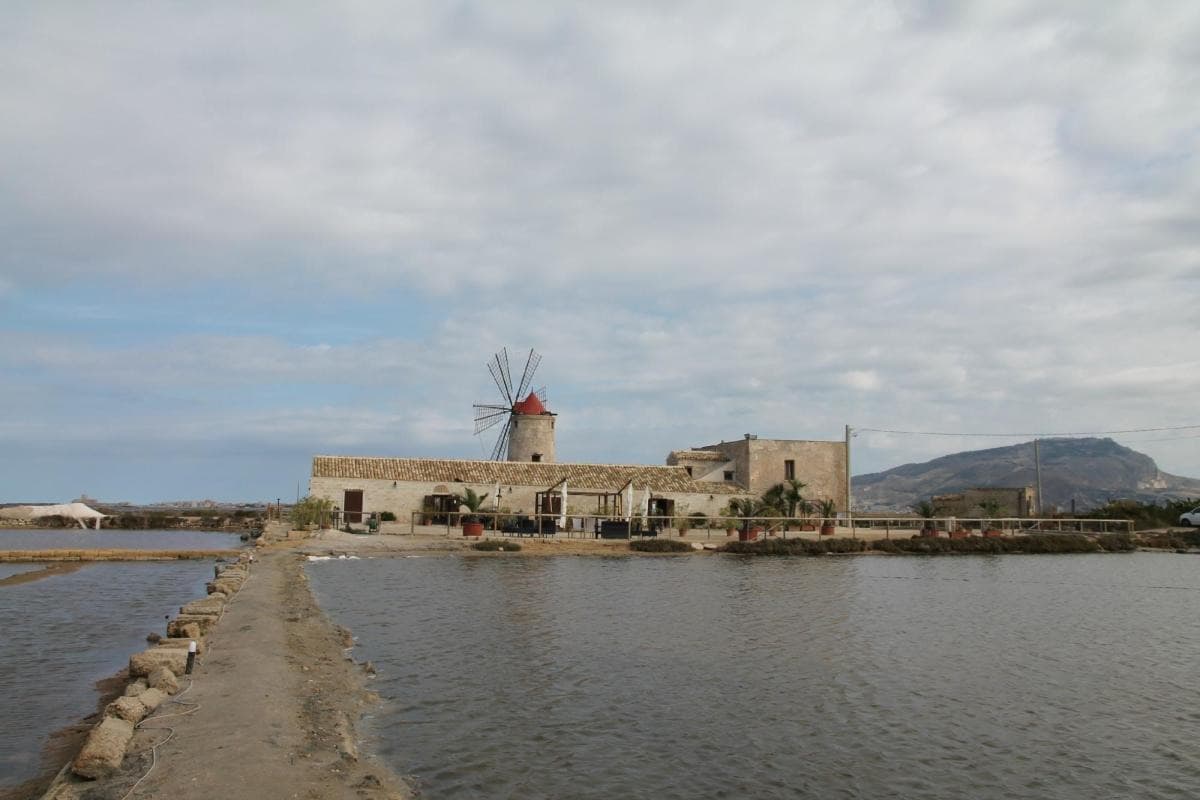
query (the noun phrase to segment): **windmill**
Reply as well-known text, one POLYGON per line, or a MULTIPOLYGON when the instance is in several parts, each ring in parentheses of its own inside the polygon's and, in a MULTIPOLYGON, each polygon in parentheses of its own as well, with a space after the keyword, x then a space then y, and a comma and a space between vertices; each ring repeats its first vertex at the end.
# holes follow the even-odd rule
MULTIPOLYGON (((542 357, 531 348, 519 383, 514 384, 512 377, 507 349, 503 347, 486 365, 498 389, 501 402, 493 404, 474 404, 474 434, 479 435, 501 423, 505 423, 491 451, 491 460, 501 460, 505 459, 514 426, 513 418, 522 415, 551 415, 545 409, 545 387, 534 392, 530 391, 531 383, 542 357)), ((550 447, 552 460, 553 443, 551 439, 550 447)))

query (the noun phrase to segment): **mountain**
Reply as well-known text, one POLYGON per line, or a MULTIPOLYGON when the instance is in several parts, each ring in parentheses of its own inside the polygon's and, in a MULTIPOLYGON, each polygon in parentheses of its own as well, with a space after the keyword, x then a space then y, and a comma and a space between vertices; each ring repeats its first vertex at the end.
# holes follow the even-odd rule
MULTIPOLYGON (((1200 480, 1172 475, 1159 470, 1153 459, 1107 438, 1058 438, 1039 441, 1044 509, 1049 513, 1055 506, 1068 511, 1073 500, 1078 511, 1100 506, 1113 499, 1129 499, 1147 502, 1200 497, 1200 480)), ((956 453, 917 464, 906 464, 881 472, 853 477, 854 507, 866 511, 906 510, 933 495, 960 492, 968 488, 1036 486, 1036 474, 1032 441, 1017 445, 956 453)))

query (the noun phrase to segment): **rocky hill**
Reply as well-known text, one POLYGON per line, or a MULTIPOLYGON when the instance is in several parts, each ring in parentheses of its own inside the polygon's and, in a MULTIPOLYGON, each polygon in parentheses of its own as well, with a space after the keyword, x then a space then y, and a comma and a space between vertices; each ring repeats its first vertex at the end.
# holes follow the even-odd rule
MULTIPOLYGON (((1040 447, 1044 509, 1069 510, 1073 499, 1080 512, 1118 498, 1150 502, 1187 498, 1200 498, 1200 480, 1176 476, 1160 471, 1152 458, 1105 438, 1081 438, 1073 439, 1041 439, 1040 447)), ((855 508, 866 511, 907 510, 923 498, 978 487, 1013 487, 1037 485, 1032 441, 1018 445, 963 452, 853 478, 855 508)))

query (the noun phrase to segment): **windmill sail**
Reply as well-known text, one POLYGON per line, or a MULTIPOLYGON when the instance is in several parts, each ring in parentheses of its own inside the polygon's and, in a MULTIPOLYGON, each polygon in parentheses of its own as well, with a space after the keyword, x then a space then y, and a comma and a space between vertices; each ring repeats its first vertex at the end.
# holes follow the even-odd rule
MULTIPOLYGON (((479 435, 503 423, 491 452, 490 460, 502 460, 506 458, 512 425, 511 421, 530 388, 535 373, 542 358, 535 350, 530 349, 520 381, 514 384, 507 348, 502 348, 487 362, 487 367, 500 395, 498 402, 473 405, 474 415, 474 434, 479 435)), ((544 388, 536 393, 544 401, 545 393, 544 388)))

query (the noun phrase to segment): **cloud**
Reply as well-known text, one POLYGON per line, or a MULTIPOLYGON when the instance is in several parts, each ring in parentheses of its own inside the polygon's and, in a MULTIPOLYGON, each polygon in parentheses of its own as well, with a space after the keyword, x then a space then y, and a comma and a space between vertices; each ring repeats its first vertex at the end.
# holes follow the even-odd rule
MULTIPOLYGON (((565 456, 658 462, 670 448, 751 433, 838 439, 843 426, 982 431, 1105 429, 1194 422, 1197 263, 1200 259, 1200 109, 1191 98, 1200 61, 1200 9, 1193 3, 1138 4, 865 2, 830 5, 761 2, 750 12, 719 4, 358 4, 348 10, 305 6, 278 16, 237 4, 93 6, 39 2, 6 12, 0 44, 0 367, 24 384, 0 399, 0 440, 31 453, 48 437, 99 447, 138 440, 157 447, 219 445, 472 454, 469 404, 492 396, 483 361, 501 345, 539 348, 565 456)), ((926 454, 937 443, 863 435, 863 467, 926 454)), ((1162 444, 1170 469, 1200 474, 1194 448, 1162 444)))

